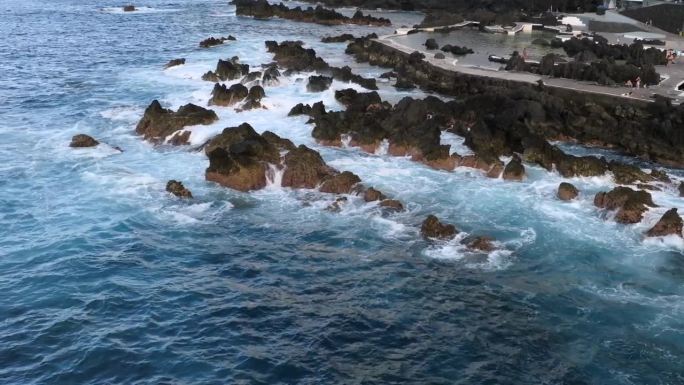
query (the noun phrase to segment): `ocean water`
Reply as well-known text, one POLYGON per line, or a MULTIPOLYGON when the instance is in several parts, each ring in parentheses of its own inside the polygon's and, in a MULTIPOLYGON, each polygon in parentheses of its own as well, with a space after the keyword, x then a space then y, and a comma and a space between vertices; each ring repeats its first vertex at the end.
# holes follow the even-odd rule
MULTIPOLYGON (((319 150, 330 165, 357 173, 367 183, 406 203, 407 211, 389 216, 353 196, 338 214, 324 210, 335 198, 312 191, 283 189, 276 182, 260 192, 240 193, 203 181, 207 158, 192 147, 153 146, 137 137, 133 130, 145 107, 155 98, 172 109, 189 102, 205 104, 213 85, 199 78, 221 58, 236 56, 253 67, 271 61, 263 40, 301 39, 333 65, 349 64, 363 76, 376 76, 385 70, 352 63, 344 53, 345 44, 319 44, 322 35, 392 31, 349 26, 326 27, 280 20, 260 21, 237 17, 227 1, 146 0, 134 14, 120 12, 117 1, 5 0, 0 3, 0 282, 0 384, 684 384, 684 243, 678 237, 645 240, 642 234, 670 207, 684 208, 672 185, 653 195, 660 207, 651 210, 641 225, 621 226, 592 206, 593 193, 614 187, 610 177, 572 179, 583 192, 575 203, 560 203, 554 195, 561 176, 532 166, 522 184, 489 179, 474 170, 436 171, 408 160, 346 148, 322 148, 313 141, 305 118, 287 118, 287 112, 295 103, 323 100, 329 108, 339 109, 331 90, 317 95, 306 92, 304 74, 282 79, 280 86, 266 87, 265 110, 238 113, 232 108, 216 108, 221 120, 214 125, 190 128, 195 146, 226 127, 248 122, 259 131, 268 130, 319 150), (488 254, 471 254, 456 242, 426 242, 419 235, 420 222, 433 213, 468 235, 494 236, 500 249, 488 254), (177 200, 163 190, 168 179, 181 179, 196 197, 190 201, 177 200), (77 133, 91 134, 104 143, 93 149, 69 149, 70 137, 77 133), (215 48, 199 49, 200 39, 231 34, 239 40, 215 48), (187 65, 165 70, 163 64, 176 57, 186 57, 187 65)), ((381 96, 392 101, 421 92, 399 92, 381 83, 381 96)), ((421 18, 411 13, 389 13, 397 25, 411 25, 421 18)), ((443 139, 463 154, 462 138, 445 134, 443 139)), ((597 150, 567 146, 568 151, 594 154, 597 150)), ((350 87, 335 81, 334 89, 350 87)), ((681 170, 669 170, 680 179, 681 170)))

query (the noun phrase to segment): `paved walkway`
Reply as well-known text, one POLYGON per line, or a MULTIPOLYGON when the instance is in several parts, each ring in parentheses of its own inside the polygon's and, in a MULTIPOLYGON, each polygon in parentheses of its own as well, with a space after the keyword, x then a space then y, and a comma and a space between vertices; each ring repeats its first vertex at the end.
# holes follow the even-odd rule
POLYGON ((417 51, 423 53, 427 62, 437 67, 447 70, 470 75, 487 77, 531 84, 537 84, 541 79, 546 87, 547 86, 624 98, 635 99, 652 102, 654 94, 660 94, 675 99, 674 103, 679 104, 678 93, 674 89, 679 82, 684 81, 684 62, 668 66, 657 66, 656 70, 669 78, 657 86, 645 89, 637 89, 625 87, 615 87, 603 86, 593 83, 561 78, 555 78, 522 72, 514 72, 463 65, 452 59, 434 59, 434 52, 429 52, 422 49, 417 49, 401 44, 392 38, 398 35, 386 35, 375 40, 380 43, 408 54, 417 51))

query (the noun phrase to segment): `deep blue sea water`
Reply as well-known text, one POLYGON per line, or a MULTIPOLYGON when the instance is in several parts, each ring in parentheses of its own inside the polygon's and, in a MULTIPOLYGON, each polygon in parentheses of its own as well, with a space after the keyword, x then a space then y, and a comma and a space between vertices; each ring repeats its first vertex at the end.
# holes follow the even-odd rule
MULTIPOLYGON (((489 179, 475 171, 439 172, 401 158, 316 146, 305 119, 285 116, 294 103, 322 101, 337 109, 332 90, 319 94, 307 93, 303 74, 285 78, 279 86, 266 88, 266 110, 238 113, 230 108, 218 108, 219 123, 192 130, 195 145, 226 127, 249 121, 258 131, 268 130, 319 150, 330 165, 359 174, 366 182, 407 203, 407 212, 388 216, 354 198, 338 214, 323 210, 334 198, 311 191, 293 191, 274 186, 247 195, 204 182, 205 155, 187 147, 153 146, 134 135, 135 124, 153 98, 172 108, 191 102, 206 105, 212 85, 199 79, 218 59, 237 55, 252 66, 270 62, 263 40, 302 39, 331 64, 351 64, 360 75, 378 75, 385 70, 351 63, 342 44, 319 44, 320 36, 378 31, 360 27, 324 27, 278 20, 260 21, 236 17, 227 1, 146 0, 137 13, 124 14, 116 1, 38 0, 1 0, 0 5, 0 384, 684 384, 684 245, 678 238, 644 240, 642 234, 668 207, 684 207, 672 188, 653 194, 658 205, 639 226, 619 226, 592 206, 593 193, 614 187, 609 177, 572 180, 583 192, 579 201, 565 205, 554 198, 560 176, 528 166, 529 178, 521 184, 489 179), (420 222, 432 212, 469 234, 494 236, 502 249, 487 255, 471 255, 454 243, 428 243, 417 234, 420 222), (193 201, 178 200, 163 191, 168 179, 181 179, 195 194, 193 201), (72 150, 67 145, 75 133, 89 133, 105 143, 94 149, 72 150), (207 50, 197 47, 200 39, 233 34, 238 41, 207 50), (165 62, 185 56, 187 65, 163 71, 165 62)), ((420 92, 400 93, 383 84, 380 94, 393 102, 406 95, 423 96, 420 92)), ((411 24, 421 18, 415 13, 391 13, 396 24, 411 24)), ((459 137, 444 135, 445 142, 459 144, 459 137)), ((596 150, 567 148, 584 154, 596 150)), ((350 86, 334 82, 336 90, 350 86)))

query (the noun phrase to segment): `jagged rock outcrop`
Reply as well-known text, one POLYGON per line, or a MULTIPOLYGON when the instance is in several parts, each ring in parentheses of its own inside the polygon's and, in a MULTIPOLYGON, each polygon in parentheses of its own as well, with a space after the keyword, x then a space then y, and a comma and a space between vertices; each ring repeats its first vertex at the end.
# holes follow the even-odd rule
POLYGON ((645 233, 649 237, 656 237, 672 235, 676 235, 682 237, 683 222, 681 217, 679 215, 676 208, 672 208, 666 212, 656 224, 649 230, 645 233))
POLYGON ((261 105, 261 101, 265 96, 265 91, 262 86, 257 85, 250 88, 245 100, 245 102, 241 108, 241 110, 249 110, 259 108, 266 108, 261 105))
POLYGON ((183 198, 193 198, 191 191, 184 186, 182 182, 174 180, 168 180, 166 187, 166 191, 178 197, 183 198))
POLYGON ((144 139, 154 142, 160 142, 170 135, 186 126, 199 125, 207 125, 217 121, 218 117, 214 111, 192 104, 188 104, 181 107, 175 112, 171 110, 162 108, 161 104, 156 99, 146 109, 143 116, 136 127, 136 133, 143 135, 144 139))
POLYGON ((202 80, 215 82, 235 80, 249 74, 249 65, 245 64, 239 64, 239 57, 234 57, 229 60, 219 60, 215 71, 209 71, 202 76, 202 80))
POLYGON ((449 239, 453 238, 458 232, 453 224, 443 224, 437 217, 433 215, 429 215, 423 222, 421 226, 421 234, 426 238, 449 239))
POLYGON ((274 6, 265 0, 235 0, 236 12, 237 16, 251 16, 257 19, 266 19, 277 17, 294 21, 315 23, 325 25, 356 24, 361 25, 384 26, 391 25, 391 20, 383 18, 377 18, 369 15, 365 15, 359 10, 351 17, 344 16, 334 10, 325 8, 319 5, 314 8, 310 7, 303 9, 301 7, 289 8, 281 3, 274 6))
POLYGON ((378 90, 375 79, 364 78, 353 73, 350 67, 346 66, 341 68, 331 66, 321 58, 317 56, 313 49, 306 49, 302 46, 302 42, 287 41, 279 43, 274 41, 267 41, 265 43, 269 52, 274 53, 274 59, 280 66, 285 68, 291 72, 317 72, 320 74, 330 76, 339 81, 346 82, 352 82, 360 85, 365 88, 372 90, 378 90))
POLYGON ((608 192, 600 192, 596 194, 594 201, 595 207, 603 208, 612 211, 616 211, 615 220, 619 223, 628 224, 637 223, 641 221, 643 217, 643 213, 650 207, 656 207, 652 200, 651 196, 648 192, 620 186, 608 192))
POLYGON ((88 135, 82 134, 78 134, 73 136, 71 141, 69 147, 76 148, 85 148, 98 146, 99 142, 92 137, 88 135))
MULTIPOLYGON (((270 132, 258 133, 249 124, 245 123, 237 127, 225 128, 223 132, 207 143, 204 150, 209 159, 209 166, 206 171, 206 179, 240 191, 249 191, 264 188, 267 184, 267 172, 271 169, 283 170, 282 187, 316 189, 324 193, 339 194, 365 194, 366 189, 361 185, 361 179, 356 175, 347 171, 341 172, 327 165, 318 152, 304 145, 296 146, 290 141, 270 132)), ((404 209, 400 202, 387 200, 381 193, 383 200, 379 205, 392 209, 404 209)))
POLYGON ((165 69, 177 66, 184 65, 186 61, 186 59, 184 58, 180 58, 176 59, 173 59, 168 62, 164 67, 165 69))
POLYGON ((244 100, 248 97, 249 91, 245 86, 239 83, 234 84, 227 88, 225 84, 216 83, 213 90, 209 101, 209 105, 214 105, 227 107, 228 106, 232 106, 244 100))
POLYGON ((563 201, 569 201, 575 199, 579 194, 579 190, 575 186, 567 182, 563 182, 559 185, 557 194, 558 198, 563 201))

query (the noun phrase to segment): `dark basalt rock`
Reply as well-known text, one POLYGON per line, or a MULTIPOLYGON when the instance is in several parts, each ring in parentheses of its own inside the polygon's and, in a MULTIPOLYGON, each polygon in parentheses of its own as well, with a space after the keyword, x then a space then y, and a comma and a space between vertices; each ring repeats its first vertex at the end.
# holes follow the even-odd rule
POLYGON ((302 188, 312 189, 317 187, 325 180, 335 175, 336 171, 332 168, 326 165, 319 153, 303 145, 292 150, 284 157, 283 162, 286 168, 283 174, 283 187, 302 188))
POLYGON ((578 189, 573 185, 569 183, 564 182, 559 185, 557 195, 559 199, 565 201, 569 201, 575 199, 579 194, 578 189))
POLYGON ((199 46, 203 48, 207 48, 223 44, 226 41, 234 41, 237 39, 234 37, 229 35, 228 37, 223 37, 217 38, 211 37, 204 40, 199 43, 199 46))
POLYGON ((444 52, 452 53, 450 54, 461 56, 474 53, 474 51, 470 48, 453 45, 447 44, 440 49, 444 52))
POLYGON ((250 88, 246 98, 245 104, 241 108, 241 110, 249 110, 257 108, 266 108, 262 106, 261 101, 265 96, 265 92, 262 87, 257 85, 250 88))
POLYGON ((421 226, 421 234, 426 238, 450 239, 454 237, 458 232, 453 224, 445 224, 441 223, 437 217, 433 215, 429 215, 424 221, 421 226))
POLYGON ((123 11, 126 12, 132 12, 136 11, 136 9, 134 5, 127 5, 123 7, 123 11))
POLYGON ((212 96, 209 101, 209 105, 230 106, 237 104, 247 98, 249 91, 245 86, 239 83, 233 84, 229 88, 224 84, 216 83, 212 92, 212 96))
POLYGON ((267 0, 236 0, 232 2, 236 5, 236 14, 239 16, 251 16, 257 19, 268 19, 274 17, 296 21, 315 23, 325 25, 355 24, 362 25, 384 26, 391 25, 390 19, 372 17, 369 15, 364 15, 361 11, 357 11, 351 18, 343 15, 333 10, 318 6, 314 8, 310 7, 303 9, 301 7, 289 8, 281 3, 276 5, 271 5, 267 0))
POLYGON ((136 133, 144 136, 144 139, 156 142, 163 140, 163 139, 186 126, 197 125, 207 125, 213 123, 219 119, 215 112, 192 104, 188 104, 179 108, 177 112, 167 109, 162 108, 160 103, 155 99, 147 108, 143 116, 136 127, 136 133))
POLYGON ((516 154, 505 167, 503 173, 503 180, 523 181, 525 174, 525 169, 523 165, 520 157, 516 154))
POLYGON ((78 134, 73 136, 71 141, 69 147, 76 148, 81 148, 94 147, 100 144, 99 142, 90 136, 83 134, 78 134))
POLYGON ((246 75, 240 80, 240 83, 247 86, 258 85, 260 85, 263 74, 261 71, 253 71, 255 72, 250 72, 246 75))
POLYGON ((307 89, 308 92, 322 92, 328 90, 332 84, 333 80, 333 77, 321 76, 310 76, 308 80, 307 89))
POLYGON ((340 68, 331 66, 317 55, 313 49, 306 49, 302 47, 302 42, 285 41, 280 44, 274 41, 266 41, 266 45, 269 52, 274 53, 274 60, 281 66, 291 71, 302 72, 302 71, 309 72, 314 71, 324 75, 329 75, 338 81, 349 82, 353 82, 371 90, 378 90, 375 79, 364 78, 353 73, 350 67, 346 66, 340 68))
POLYGON ((594 204, 597 207, 613 211, 617 211, 615 218, 616 222, 626 224, 637 223, 641 221, 644 212, 650 207, 656 207, 652 200, 651 195, 645 191, 636 191, 626 187, 617 187, 609 192, 600 192, 595 195, 594 204))
POLYGON ((684 182, 680 182, 679 189, 679 193, 680 197, 684 197, 684 182))
POLYGON ((168 62, 164 67, 165 68, 170 68, 175 66, 184 65, 186 61, 186 59, 184 58, 179 58, 177 59, 173 59, 168 62))
POLYGON ((275 86, 279 84, 279 79, 281 75, 276 66, 277 65, 271 65, 273 66, 266 67, 264 71, 264 76, 263 74, 262 82, 264 86, 275 86))
POLYGON ((435 53, 434 58, 437 59, 444 59, 447 57, 442 53, 435 53))
POLYGON ((655 225, 654 227, 647 231, 646 235, 649 237, 658 237, 670 235, 677 235, 682 237, 683 222, 681 217, 679 216, 676 208, 671 208, 673 209, 668 210, 655 225))
POLYGON ((249 74, 249 65, 239 63, 239 58, 235 57, 230 60, 223 60, 219 59, 216 69, 214 72, 209 71, 202 76, 202 80, 215 82, 222 81, 228 81, 238 79, 243 76, 249 74))
POLYGON ((318 102, 311 106, 307 104, 300 103, 293 107, 289 112, 288 116, 292 116, 307 115, 313 117, 311 118, 315 118, 318 116, 324 115, 326 112, 323 102, 318 102))
POLYGON ((439 49, 439 45, 438 44, 434 38, 428 38, 424 44, 428 50, 434 50, 439 49))
POLYGON ((315 71, 328 70, 329 66, 324 60, 318 57, 313 49, 306 49, 302 47, 302 42, 286 41, 279 43, 272 41, 266 41, 266 46, 269 52, 274 53, 274 59, 280 66, 293 71, 315 71))
POLYGON ((166 191, 178 197, 183 198, 193 198, 191 191, 186 188, 181 182, 174 180, 168 180, 166 187, 166 191))
POLYGON ((209 166, 206 171, 206 179, 236 190, 243 191, 257 190, 267 186, 266 171, 269 164, 277 164, 281 161, 278 147, 255 132, 249 124, 245 123, 237 127, 225 128, 222 133, 211 140, 205 147, 205 152, 209 158, 209 166))
POLYGON ((668 175, 665 171, 656 169, 655 168, 651 170, 650 175, 650 176, 653 180, 662 182, 666 183, 670 183, 672 181, 671 180, 668 175))

